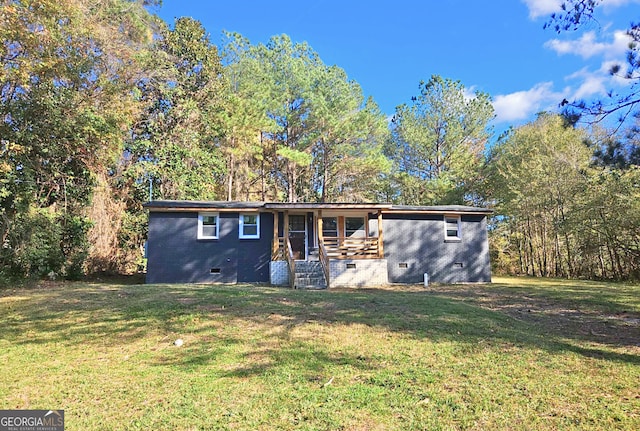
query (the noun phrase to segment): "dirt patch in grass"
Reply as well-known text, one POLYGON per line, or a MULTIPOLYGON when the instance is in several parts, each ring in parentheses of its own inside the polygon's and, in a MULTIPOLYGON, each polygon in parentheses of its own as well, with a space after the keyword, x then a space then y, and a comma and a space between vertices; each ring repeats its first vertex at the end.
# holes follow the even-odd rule
POLYGON ((627 293, 623 285, 615 286, 603 285, 601 290, 585 292, 576 289, 540 294, 540 288, 518 287, 498 283, 491 285, 446 285, 430 287, 430 292, 434 295, 463 301, 487 309, 503 313, 518 321, 537 327, 538 331, 556 336, 575 338, 584 341, 631 349, 631 354, 640 354, 640 312, 636 301, 626 301, 627 293))

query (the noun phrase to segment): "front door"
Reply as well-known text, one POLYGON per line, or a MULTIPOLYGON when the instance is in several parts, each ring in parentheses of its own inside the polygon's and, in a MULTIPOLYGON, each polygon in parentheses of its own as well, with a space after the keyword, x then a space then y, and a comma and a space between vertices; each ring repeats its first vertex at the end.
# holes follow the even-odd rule
POLYGON ((289 237, 295 261, 296 260, 306 260, 306 215, 289 215, 289 237))

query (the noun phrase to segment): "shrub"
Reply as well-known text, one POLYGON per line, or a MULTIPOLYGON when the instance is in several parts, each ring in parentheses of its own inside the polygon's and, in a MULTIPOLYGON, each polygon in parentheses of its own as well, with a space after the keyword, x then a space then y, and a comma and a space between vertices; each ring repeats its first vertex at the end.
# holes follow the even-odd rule
POLYGON ((12 222, 2 249, 0 257, 4 273, 10 277, 43 278, 54 278, 60 276, 75 279, 79 278, 83 273, 83 268, 87 253, 88 244, 86 234, 90 224, 84 217, 59 214, 48 208, 39 208, 17 215, 12 222))

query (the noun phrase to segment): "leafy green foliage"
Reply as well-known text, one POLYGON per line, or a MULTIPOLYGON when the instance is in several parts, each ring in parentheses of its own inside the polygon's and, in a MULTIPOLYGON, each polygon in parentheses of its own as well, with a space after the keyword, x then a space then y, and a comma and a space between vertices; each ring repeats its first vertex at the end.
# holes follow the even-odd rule
POLYGON ((311 151, 314 157, 311 174, 311 178, 322 202, 332 202, 344 200, 355 201, 363 201, 372 200, 375 185, 390 168, 390 163, 383 153, 383 145, 388 133, 384 117, 373 99, 364 100, 360 86, 349 80, 343 70, 334 66, 325 68, 314 83, 309 98, 313 111, 308 121, 313 141, 311 151))
POLYGON ((146 234, 146 216, 142 204, 150 198, 208 200, 219 199, 221 194, 220 180, 224 173, 224 165, 221 160, 220 139, 223 129, 221 125, 222 68, 217 50, 199 22, 190 18, 179 18, 172 30, 165 25, 158 27, 154 41, 139 58, 144 71, 137 81, 134 93, 139 110, 136 118, 130 125, 129 137, 124 142, 124 150, 111 168, 108 176, 100 176, 100 187, 94 199, 94 216, 99 219, 112 218, 108 225, 102 223, 93 236, 95 246, 91 264, 95 271, 136 271, 142 269, 142 252, 146 234))
POLYGON ((249 41, 238 34, 229 33, 222 53, 224 68, 224 92, 223 107, 220 118, 223 129, 221 140, 221 147, 226 164, 226 176, 224 180, 227 200, 242 199, 250 199, 267 200, 267 195, 272 194, 269 199, 278 201, 278 193, 269 168, 277 151, 266 137, 276 129, 274 120, 266 115, 269 98, 268 93, 269 87, 264 85, 262 66, 251 52, 256 49, 250 45, 249 41))
POLYGON ((76 248, 85 249, 86 230, 82 212, 90 202, 94 184, 94 176, 113 164, 122 151, 122 136, 133 116, 136 104, 131 92, 137 71, 136 62, 139 48, 149 40, 152 21, 139 2, 112 0, 101 2, 83 2, 42 0, 33 2, 21 1, 4 2, 0 16, 0 30, 2 67, 0 71, 0 168, 0 213, 2 217, 2 238, 10 244, 10 252, 4 255, 2 267, 22 268, 26 275, 41 275, 46 267, 55 272, 68 264, 67 257, 75 255, 72 273, 79 273, 85 251, 75 253, 76 248), (26 250, 32 250, 38 240, 47 243, 46 250, 60 249, 66 263, 59 265, 58 253, 52 253, 51 261, 40 264, 32 263, 41 259, 26 250), (51 213, 49 229, 41 233, 37 230, 46 229, 43 220, 31 214, 51 213), (31 257, 16 261, 22 255, 31 257), (52 246, 54 241, 61 241, 56 247, 52 246))
POLYGON ((494 116, 489 95, 477 91, 473 96, 467 96, 463 85, 459 82, 433 75, 429 81, 420 83, 420 95, 414 98, 412 105, 405 104, 396 108, 392 130, 393 138, 388 152, 395 162, 398 174, 394 180, 399 183, 399 195, 394 199, 407 204, 432 204, 463 203, 467 194, 472 192, 482 162, 484 149, 490 134, 488 123, 494 116))
MULTIPOLYGON (((380 149, 386 132, 384 118, 371 99, 365 102, 359 86, 337 67, 327 67, 307 44, 295 44, 285 35, 273 38, 268 44, 253 46, 239 35, 232 35, 224 50, 225 67, 201 23, 189 18, 179 18, 171 29, 148 14, 143 7, 157 2, 114 0, 102 2, 42 1, 34 3, 18 1, 3 4, 1 94, 0 200, 3 240, 18 248, 15 238, 29 239, 13 229, 21 215, 44 209, 52 214, 65 263, 53 266, 93 271, 108 272, 139 267, 145 232, 143 201, 150 199, 240 199, 307 200, 366 200, 388 164, 380 149), (92 225, 82 224, 87 213, 92 225)), ((2 264, 32 272, 29 265, 13 265, 9 251, 2 264)))
POLYGON ((127 144, 127 150, 122 163, 130 165, 127 172, 135 177, 135 181, 141 184, 148 182, 150 178, 154 181, 156 196, 165 199, 216 199, 219 192, 216 186, 216 177, 221 171, 216 141, 218 135, 217 112, 217 102, 220 98, 221 86, 220 80, 221 66, 216 47, 212 45, 200 23, 190 18, 181 18, 176 21, 174 30, 163 28, 148 65, 161 73, 138 82, 139 97, 147 107, 141 114, 133 129, 132 138, 127 144))
POLYGON ((9 246, 3 248, 3 260, 10 264, 5 268, 10 276, 42 277, 51 274, 60 274, 64 264, 64 256, 60 248, 61 238, 61 228, 55 221, 55 217, 46 211, 35 211, 29 214, 21 213, 15 219, 16 227, 11 230, 4 243, 9 246))
POLYGON ((338 67, 324 65, 317 54, 305 43, 293 43, 287 35, 274 36, 267 44, 254 46, 238 35, 228 35, 229 39, 225 49, 227 89, 230 109, 225 116, 226 138, 228 198, 258 194, 263 199, 295 201, 300 200, 311 201, 364 200, 373 195, 374 183, 387 168, 388 163, 380 150, 387 133, 383 116, 372 100, 365 101, 359 84, 349 80, 345 72, 338 67), (250 172, 260 171, 259 188, 250 172))
POLYGON ((88 244, 86 240, 86 234, 91 224, 85 217, 57 214, 50 209, 34 209, 27 212, 22 212, 17 214, 13 221, 14 225, 8 230, 0 256, 5 265, 2 271, 5 276, 34 278, 47 277, 53 278, 64 277, 77 280, 83 273, 83 267, 88 251, 88 244))
POLYGON ((508 271, 541 276, 628 278, 638 278, 638 258, 640 254, 640 239, 637 228, 640 224, 637 201, 640 197, 637 187, 640 178, 635 167, 624 170, 592 166, 592 149, 585 145, 586 131, 568 127, 561 117, 543 113, 536 121, 517 129, 507 138, 493 147, 488 166, 491 196, 499 216, 491 233, 497 265, 508 271))

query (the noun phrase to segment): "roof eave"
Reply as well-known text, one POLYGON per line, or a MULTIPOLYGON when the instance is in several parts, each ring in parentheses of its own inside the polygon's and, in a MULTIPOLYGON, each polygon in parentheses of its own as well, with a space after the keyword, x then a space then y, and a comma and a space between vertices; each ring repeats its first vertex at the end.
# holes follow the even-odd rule
POLYGON ((440 214, 463 215, 489 215, 493 213, 492 209, 460 206, 406 206, 383 203, 292 203, 270 202, 247 202, 225 201, 191 201, 162 200, 146 202, 143 207, 151 212, 198 212, 204 211, 227 212, 256 212, 261 211, 312 210, 369 211, 379 211, 386 214, 440 214))
POLYGON ((253 212, 258 211, 264 207, 264 202, 231 202, 209 201, 183 201, 163 200, 161 201, 151 201, 143 204, 143 207, 151 212, 193 212, 204 211, 227 212, 253 212))

